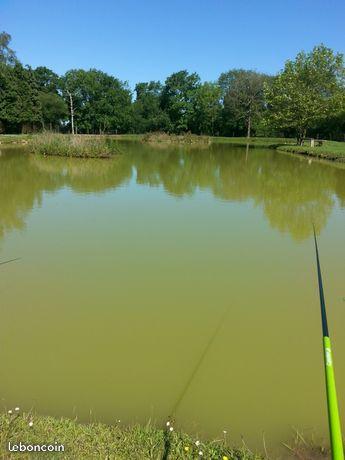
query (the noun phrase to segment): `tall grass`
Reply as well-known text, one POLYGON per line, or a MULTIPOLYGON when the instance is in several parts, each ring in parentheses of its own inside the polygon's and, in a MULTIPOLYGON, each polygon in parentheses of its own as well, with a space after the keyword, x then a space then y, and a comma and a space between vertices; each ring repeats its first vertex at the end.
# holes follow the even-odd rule
POLYGON ((52 155, 68 157, 91 158, 108 158, 117 153, 116 142, 105 136, 70 135, 45 132, 45 133, 34 135, 30 142, 29 147, 31 152, 46 155, 52 155))

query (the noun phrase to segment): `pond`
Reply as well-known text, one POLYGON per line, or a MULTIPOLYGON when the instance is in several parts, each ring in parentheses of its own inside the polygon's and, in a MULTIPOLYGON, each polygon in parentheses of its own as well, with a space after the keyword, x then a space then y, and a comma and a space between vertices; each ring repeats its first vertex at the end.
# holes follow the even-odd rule
POLYGON ((1 396, 3 408, 17 406, 43 414, 123 424, 152 421, 161 426, 174 410, 175 426, 206 438, 221 438, 225 429, 230 442, 241 444, 241 435, 250 448, 262 450, 263 432, 269 453, 293 437, 293 427, 327 441, 327 416, 325 398, 319 304, 311 221, 317 226, 341 412, 345 423, 345 261, 345 169, 276 152, 214 144, 208 148, 157 147, 125 141, 118 143, 121 155, 112 160, 91 160, 48 158, 26 154, 24 148, 2 148, 0 159, 0 261, 17 258, 21 259, 0 267, 1 316, 0 321, 1 396))

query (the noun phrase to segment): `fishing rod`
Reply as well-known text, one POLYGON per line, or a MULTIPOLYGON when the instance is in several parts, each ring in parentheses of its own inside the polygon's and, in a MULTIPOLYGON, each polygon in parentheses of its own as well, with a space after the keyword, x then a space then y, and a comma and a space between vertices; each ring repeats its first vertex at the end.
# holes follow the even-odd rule
POLYGON ((326 391, 327 397, 328 417, 329 425, 332 460, 344 460, 344 454, 342 437, 340 421, 337 398, 334 372, 331 348, 327 319, 322 277, 320 264, 318 247, 314 223, 313 225, 314 241, 315 245, 317 269, 321 314, 323 341, 324 362, 325 368, 326 391))
POLYGON ((0 266, 3 265, 19 260, 20 260, 20 258, 16 258, 14 259, 9 260, 2 262, 0 262, 0 266))

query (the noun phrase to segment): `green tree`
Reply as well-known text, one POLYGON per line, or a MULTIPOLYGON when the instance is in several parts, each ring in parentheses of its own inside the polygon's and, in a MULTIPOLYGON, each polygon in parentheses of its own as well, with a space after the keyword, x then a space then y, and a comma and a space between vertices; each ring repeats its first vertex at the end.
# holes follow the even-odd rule
POLYGON ((41 104, 42 116, 42 120, 43 128, 46 128, 49 124, 49 129, 58 128, 61 126, 61 123, 68 119, 68 107, 65 101, 62 97, 55 93, 45 92, 43 91, 39 93, 39 99, 41 104))
POLYGON ((234 69, 220 75, 218 82, 222 92, 223 102, 223 123, 226 131, 232 130, 242 132, 244 130, 249 138, 253 127, 259 121, 265 108, 264 95, 264 84, 269 78, 269 76, 250 70, 234 69))
POLYGON ((61 125, 68 117, 68 107, 61 93, 61 79, 56 73, 44 66, 40 66, 33 70, 36 83, 39 90, 39 98, 42 109, 42 123, 44 130, 48 125, 50 130, 55 129, 59 129, 61 125))
POLYGON ((16 56, 15 52, 11 49, 9 45, 11 41, 11 35, 4 31, 0 33, 0 63, 11 65, 13 65, 16 61, 16 56))
POLYGON ((221 105, 220 101, 221 95, 221 89, 218 84, 206 82, 198 87, 195 93, 193 112, 193 131, 198 134, 214 135, 216 130, 218 129, 219 120, 221 112, 221 105))
POLYGON ((290 60, 286 62, 284 70, 276 77, 271 85, 267 85, 265 91, 266 99, 269 107, 268 120, 272 125, 280 129, 292 129, 296 133, 298 144, 301 144, 309 129, 313 128, 324 120, 334 116, 344 110, 345 105, 344 78, 344 60, 342 54, 337 54, 323 45, 314 48, 312 52, 308 53, 303 52, 299 53, 294 61, 290 60))
MULTIPOLYGON (((73 116, 78 132, 91 133, 118 132, 126 132, 130 126, 131 94, 126 84, 115 78, 95 69, 91 69, 87 71, 80 69, 68 71, 63 78, 63 90, 66 101, 73 112, 73 116)), ((71 114, 71 125, 72 123, 72 112, 71 114)))
POLYGON ((133 105, 133 123, 134 131, 140 133, 155 131, 164 131, 169 130, 169 116, 161 109, 160 104, 162 90, 162 86, 160 82, 151 81, 151 82, 138 83, 135 88, 136 95, 136 99, 133 105))
POLYGON ((59 93, 61 86, 61 80, 59 76, 54 72, 48 68, 43 66, 40 66, 33 70, 36 81, 39 90, 51 93, 59 93))
POLYGON ((189 74, 185 69, 176 73, 174 73, 166 79, 161 98, 161 107, 168 115, 170 119, 173 131, 177 133, 190 130, 192 125, 192 121, 194 116, 194 108, 196 93, 200 85, 200 77, 195 73, 189 74))
POLYGON ((0 118, 1 124, 7 128, 7 130, 15 132, 19 131, 24 132, 31 131, 41 123, 41 105, 39 99, 39 92, 36 83, 33 71, 30 67, 24 67, 18 61, 12 66, 0 64, 0 118))

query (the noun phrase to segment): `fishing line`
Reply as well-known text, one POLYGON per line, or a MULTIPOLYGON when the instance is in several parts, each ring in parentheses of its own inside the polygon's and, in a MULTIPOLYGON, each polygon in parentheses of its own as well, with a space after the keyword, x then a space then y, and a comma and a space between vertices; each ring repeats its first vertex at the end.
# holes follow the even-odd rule
POLYGON ((196 363, 190 376, 171 410, 169 418, 173 418, 186 394, 203 362, 209 350, 218 334, 229 311, 228 308, 223 314, 218 322, 216 327, 205 346, 197 362, 196 363))
POLYGON ((3 265, 16 261, 22 259, 20 258, 16 258, 14 259, 9 260, 2 262, 0 262, 0 266, 3 265))

